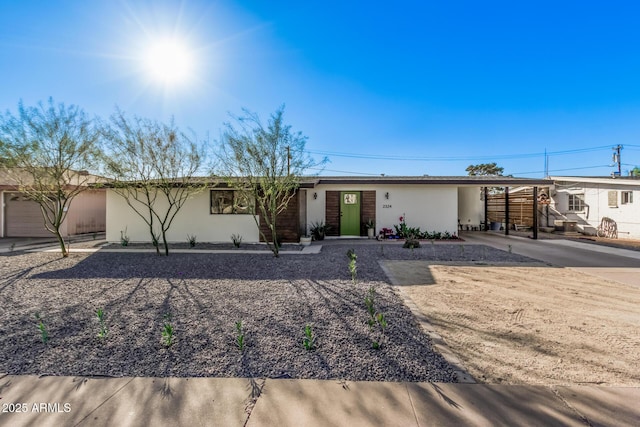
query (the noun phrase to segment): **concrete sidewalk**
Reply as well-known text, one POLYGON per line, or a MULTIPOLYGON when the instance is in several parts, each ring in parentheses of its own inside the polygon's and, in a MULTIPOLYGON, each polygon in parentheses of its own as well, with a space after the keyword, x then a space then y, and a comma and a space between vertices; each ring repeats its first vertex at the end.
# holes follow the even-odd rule
POLYGON ((586 425, 635 426, 640 425, 640 388, 586 386, 554 387, 526 385, 519 386, 466 384, 369 382, 272 379, 214 378, 110 378, 11 376, 0 377, 0 425, 9 426, 287 426, 455 426, 463 425, 484 426, 509 425, 582 426, 586 425))

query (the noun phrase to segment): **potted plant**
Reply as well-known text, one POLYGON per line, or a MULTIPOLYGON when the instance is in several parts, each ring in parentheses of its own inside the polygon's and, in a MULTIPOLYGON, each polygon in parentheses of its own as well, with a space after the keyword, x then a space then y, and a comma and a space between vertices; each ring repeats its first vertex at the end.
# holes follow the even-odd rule
POLYGON ((308 246, 311 244, 312 238, 310 235, 306 234, 300 237, 300 244, 303 246, 308 246))
POLYGON ((375 228, 375 224, 373 220, 371 219, 370 219, 365 223, 365 228, 366 226, 367 230, 368 239, 372 239, 374 238, 375 228))
POLYGON ((311 223, 310 231, 313 237, 313 239, 318 241, 323 240, 325 236, 327 231, 329 230, 329 226, 322 221, 317 222, 311 223))

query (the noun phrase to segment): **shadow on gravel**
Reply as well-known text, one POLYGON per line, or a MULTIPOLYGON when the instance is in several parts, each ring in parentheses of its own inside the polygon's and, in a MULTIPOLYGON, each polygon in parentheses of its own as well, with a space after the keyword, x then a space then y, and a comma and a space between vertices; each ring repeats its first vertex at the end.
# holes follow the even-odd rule
MULTIPOLYGON (((96 278, 133 278, 215 279, 260 280, 284 280, 307 279, 324 280, 349 279, 347 251, 351 245, 329 245, 318 255, 287 255, 276 258, 268 254, 173 254, 168 257, 147 253, 95 253, 82 258, 79 262, 68 268, 49 271, 36 274, 33 278, 52 279, 96 278)), ((377 260, 418 260, 438 262, 465 262, 474 265, 485 262, 504 262, 523 263, 536 262, 530 258, 481 245, 448 245, 441 244, 430 247, 426 246, 411 250, 396 246, 380 245, 356 246, 358 273, 358 280, 387 280, 377 260)))

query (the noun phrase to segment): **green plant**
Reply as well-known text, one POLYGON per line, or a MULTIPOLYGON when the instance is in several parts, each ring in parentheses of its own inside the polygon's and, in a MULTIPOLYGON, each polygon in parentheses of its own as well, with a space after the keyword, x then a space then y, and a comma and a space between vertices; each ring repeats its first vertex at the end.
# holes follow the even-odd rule
POLYGON ((193 235, 187 234, 187 240, 189 244, 190 248, 194 248, 196 245, 197 244, 196 235, 193 235))
POLYGON ((40 332, 42 342, 45 344, 49 341, 49 336, 48 331, 44 322, 40 315, 41 314, 37 312, 36 311, 35 316, 37 323, 37 327, 40 332))
POLYGON ((241 319, 235 323, 236 333, 236 345, 241 352, 244 350, 245 346, 245 335, 241 319))
POLYGON ((239 248, 242 242, 242 236, 238 234, 232 234, 231 237, 232 242, 235 248, 239 248))
POLYGON ((120 233, 121 233, 120 242, 122 246, 128 246, 130 239, 128 235, 127 234, 127 228, 126 226, 124 231, 121 230, 120 233))
POLYGON ((372 340, 372 347, 375 349, 380 349, 381 347, 387 325, 387 320, 383 313, 378 312, 375 306, 376 304, 376 293, 374 287, 371 285, 364 299, 367 312, 369 317, 367 321, 370 332, 374 333, 374 336, 372 340), (377 324, 378 333, 373 332, 377 324))
POLYGON ((377 339, 374 339, 372 343, 372 347, 375 349, 380 349, 382 345, 382 341, 384 337, 385 330, 387 326, 387 321, 383 313, 377 313, 375 319, 380 328, 380 334, 377 339))
POLYGON ((350 248, 347 252, 347 256, 349 260, 348 268, 351 275, 352 281, 354 285, 356 283, 357 273, 357 256, 354 250, 350 248))
POLYGON ((365 223, 365 227, 368 229, 372 229, 375 228, 375 224, 373 220, 371 219, 370 219, 365 223))
POLYGON ((99 322, 99 331, 97 335, 97 337, 101 339, 105 339, 107 337, 108 333, 108 329, 106 325, 105 314, 103 309, 99 308, 96 312, 97 317, 99 322))
POLYGON ((174 342, 174 330, 173 326, 171 322, 172 320, 172 316, 170 313, 166 313, 163 317, 164 321, 162 332, 162 336, 163 342, 166 347, 170 347, 174 342))
POLYGON ((325 235, 329 231, 331 227, 322 221, 318 222, 312 222, 310 225, 310 231, 315 241, 316 240, 324 240, 325 235))
POLYGON ((420 248, 421 246, 419 240, 417 240, 414 236, 410 236, 408 237, 407 237, 404 244, 403 243, 403 248, 408 248, 413 250, 415 248, 420 248))
POLYGON ((508 246, 508 253, 510 253, 511 255, 512 251, 512 246, 510 243, 508 246))
POLYGON ((99 233, 95 232, 93 233, 92 234, 92 239, 95 240, 97 239, 97 234, 99 233))
POLYGON ((313 333, 312 327, 309 323, 305 327, 304 332, 303 345, 306 350, 309 351, 313 350, 315 346, 315 342, 316 338, 313 333))
POLYGON ((9 251, 12 252, 14 251, 16 245, 15 242, 11 244, 9 248, 9 251))

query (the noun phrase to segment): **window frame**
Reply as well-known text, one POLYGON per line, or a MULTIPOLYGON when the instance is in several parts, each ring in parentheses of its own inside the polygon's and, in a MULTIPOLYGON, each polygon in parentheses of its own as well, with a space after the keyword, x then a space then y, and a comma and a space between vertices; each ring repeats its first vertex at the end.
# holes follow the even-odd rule
POLYGON ((585 202, 585 193, 578 193, 574 194, 568 194, 568 205, 567 210, 570 212, 581 212, 585 210, 586 203, 585 202), (576 200, 580 201, 579 202, 576 207, 576 200))
POLYGON ((621 204, 633 204, 633 191, 621 191, 621 204))
POLYGON ((246 204, 246 210, 238 211, 242 200, 242 191, 231 189, 210 189, 210 194, 209 215, 255 215, 255 201, 252 197, 245 200, 246 204), (222 198, 224 206, 219 207, 220 212, 214 212, 214 196, 215 192, 222 193, 232 193, 222 198), (223 212, 229 208, 232 207, 230 212, 223 212), (224 199, 231 199, 230 203, 224 199))

